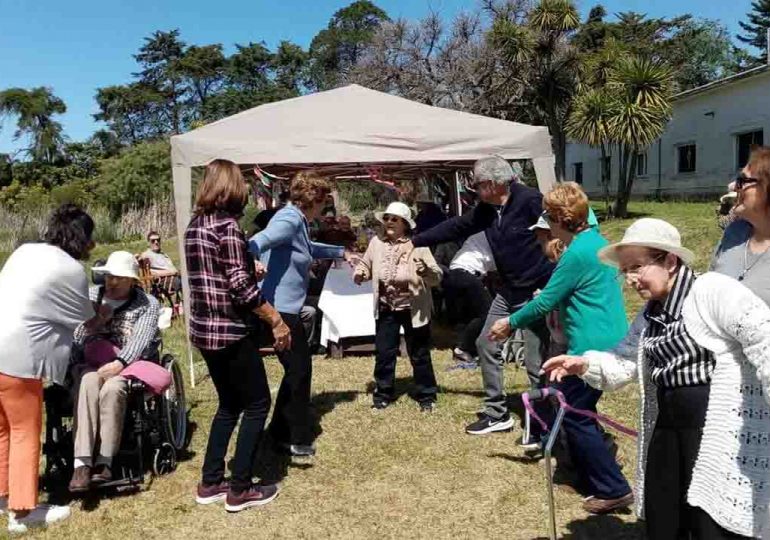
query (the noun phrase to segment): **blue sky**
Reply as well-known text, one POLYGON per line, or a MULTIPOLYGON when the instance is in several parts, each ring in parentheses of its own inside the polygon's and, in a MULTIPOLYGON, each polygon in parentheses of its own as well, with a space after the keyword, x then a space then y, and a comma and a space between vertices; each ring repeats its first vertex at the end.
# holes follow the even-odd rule
MULTIPOLYGON (((271 48, 285 38, 306 47, 316 33, 327 25, 332 14, 351 0, 154 0, 1 0, 0 7, 0 88, 50 86, 67 104, 68 112, 60 118, 71 140, 84 140, 98 127, 91 116, 97 109, 93 98, 97 87, 128 82, 136 67, 132 56, 142 44, 143 38, 156 30, 180 29, 184 41, 191 44, 223 43, 229 52, 235 43, 265 41, 271 48)), ((750 0, 606 0, 602 2, 609 12, 636 11, 653 16, 671 16, 689 12, 699 17, 721 20, 734 35, 739 31, 738 22, 750 10, 750 0)), ((393 17, 419 18, 432 9, 449 20, 459 11, 474 9, 476 0, 374 0, 393 17)), ((22 145, 11 140, 15 126, 12 119, 4 119, 0 125, 0 152, 13 151, 22 145)), ((598 0, 577 0, 580 11, 584 15, 598 0)))

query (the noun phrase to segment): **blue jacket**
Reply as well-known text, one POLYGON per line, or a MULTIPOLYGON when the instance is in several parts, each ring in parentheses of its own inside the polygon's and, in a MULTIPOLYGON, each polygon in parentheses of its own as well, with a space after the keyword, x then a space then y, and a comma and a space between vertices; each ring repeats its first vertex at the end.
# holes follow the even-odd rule
POLYGON ((313 259, 338 258, 343 256, 344 248, 330 245, 312 242, 308 233, 308 224, 304 214, 295 206, 290 204, 277 212, 269 222, 266 228, 255 235, 249 241, 249 251, 258 257, 267 268, 267 273, 261 285, 263 296, 280 312, 294 314, 298 314, 305 301, 309 282, 310 267, 313 259))
POLYGON ((535 224, 542 212, 542 196, 537 190, 518 183, 511 183, 510 194, 505 205, 500 208, 481 202, 467 213, 439 224, 413 238, 414 247, 426 247, 445 242, 459 240, 479 232, 484 231, 491 248, 496 265, 503 281, 503 289, 500 291, 507 301, 515 305, 528 301, 536 289, 542 289, 547 282, 554 268, 553 263, 549 262, 529 227, 535 224))

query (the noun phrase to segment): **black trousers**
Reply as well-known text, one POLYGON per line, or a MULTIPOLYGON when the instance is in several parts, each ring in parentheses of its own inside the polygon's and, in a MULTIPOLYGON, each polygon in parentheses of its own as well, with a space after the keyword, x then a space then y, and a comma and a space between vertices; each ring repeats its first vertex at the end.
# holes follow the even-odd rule
POLYGON ((203 483, 207 485, 217 484, 223 480, 225 472, 225 457, 230 439, 240 417, 241 420, 232 466, 231 488, 238 493, 250 487, 252 467, 270 408, 270 392, 263 363, 258 351, 258 341, 253 336, 248 336, 222 350, 200 350, 206 363, 219 399, 219 405, 212 421, 202 472, 203 483))
POLYGON ((680 539, 705 540, 728 538, 743 538, 721 528, 704 510, 690 506, 686 501, 687 493, 700 446, 702 433, 709 397, 709 385, 695 386, 658 390, 658 418, 650 441, 645 472, 645 504, 646 530, 648 538, 657 540, 680 539))
POLYGON ((378 314, 375 341, 376 353, 374 375, 376 386, 374 393, 374 400, 391 401, 395 398, 395 371, 400 341, 400 328, 403 327, 407 349, 413 370, 415 385, 415 399, 420 402, 436 401, 437 385, 430 355, 431 340, 430 323, 418 328, 413 328, 410 309, 395 311, 381 307, 378 314))
POLYGON ((284 321, 289 327, 291 332, 291 348, 276 354, 284 369, 284 375, 277 396, 274 410, 269 429, 272 436, 276 441, 289 444, 310 445, 313 439, 312 422, 310 406, 312 371, 312 358, 307 340, 305 322, 300 314, 280 313, 284 321))
POLYGON ((461 321, 466 323, 465 328, 458 335, 456 347, 473 355, 477 353, 475 343, 483 327, 492 299, 491 295, 479 276, 462 269, 450 269, 442 284, 445 290, 446 301, 451 305, 450 311, 456 315, 461 321))

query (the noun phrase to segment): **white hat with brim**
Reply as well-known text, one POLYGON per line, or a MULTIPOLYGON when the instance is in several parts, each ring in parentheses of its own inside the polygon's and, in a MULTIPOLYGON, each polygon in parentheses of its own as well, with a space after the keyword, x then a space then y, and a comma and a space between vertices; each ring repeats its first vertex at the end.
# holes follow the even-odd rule
POLYGON ((652 218, 643 218, 632 223, 625 232, 621 241, 602 248, 598 253, 599 260, 612 266, 618 266, 618 249, 627 246, 634 246, 650 248, 674 254, 686 264, 691 265, 695 258, 694 253, 681 245, 681 237, 679 232, 674 226, 663 220, 652 218))
POLYGON ((91 269, 95 272, 117 277, 127 277, 139 280, 139 266, 137 260, 131 253, 124 251, 114 251, 108 258, 106 263, 102 266, 96 266, 91 269))
POLYGON ((538 219, 536 223, 528 228, 530 231, 539 230, 537 229, 544 230, 549 230, 550 232, 550 227, 543 214, 538 219))
POLYGON ((416 224, 412 218, 412 213, 410 208, 405 204, 401 202, 391 202, 384 212, 375 212, 375 216, 381 223, 383 220, 383 216, 387 214, 394 215, 404 220, 409 225, 410 229, 415 230, 416 224))

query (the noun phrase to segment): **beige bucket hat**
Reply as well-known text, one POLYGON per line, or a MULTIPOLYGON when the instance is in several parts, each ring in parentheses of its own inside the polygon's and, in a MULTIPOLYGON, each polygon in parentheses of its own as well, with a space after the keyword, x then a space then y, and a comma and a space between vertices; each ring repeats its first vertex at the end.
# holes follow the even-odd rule
POLYGON ((635 246, 646 247, 672 253, 681 259, 685 264, 690 265, 696 257, 693 252, 682 246, 680 233, 674 226, 664 220, 653 218, 642 218, 631 224, 625 232, 621 241, 605 247, 598 252, 598 256, 601 261, 612 266, 618 266, 617 249, 626 246, 635 246))

